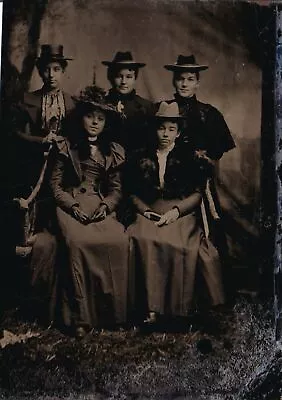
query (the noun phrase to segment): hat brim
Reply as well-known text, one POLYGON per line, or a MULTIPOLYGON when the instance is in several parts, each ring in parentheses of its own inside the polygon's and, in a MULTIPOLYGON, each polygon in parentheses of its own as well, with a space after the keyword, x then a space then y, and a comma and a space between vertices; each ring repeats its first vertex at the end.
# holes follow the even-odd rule
POLYGON ((209 66, 207 65, 203 65, 187 64, 181 65, 171 64, 167 64, 169 65, 165 65, 164 68, 170 71, 176 72, 175 71, 182 72, 186 71, 197 72, 205 70, 209 68, 209 66))
POLYGON ((76 104, 87 105, 91 105, 95 108, 99 109, 106 112, 118 113, 117 109, 114 106, 101 104, 90 100, 84 100, 80 98, 75 96, 71 96, 71 97, 76 104))
POLYGON ((112 66, 123 67, 127 67, 127 68, 131 67, 136 68, 141 68, 145 66, 146 65, 145 63, 141 63, 128 61, 122 61, 118 62, 108 61, 102 61, 102 64, 109 67, 112 66))
POLYGON ((52 56, 47 56, 45 57, 37 57, 36 60, 37 63, 43 62, 58 61, 70 61, 74 59, 69 57, 52 56))
POLYGON ((182 120, 186 118, 188 117, 181 115, 177 116, 173 115, 175 116, 161 115, 153 115, 152 118, 155 119, 159 119, 176 120, 182 120))

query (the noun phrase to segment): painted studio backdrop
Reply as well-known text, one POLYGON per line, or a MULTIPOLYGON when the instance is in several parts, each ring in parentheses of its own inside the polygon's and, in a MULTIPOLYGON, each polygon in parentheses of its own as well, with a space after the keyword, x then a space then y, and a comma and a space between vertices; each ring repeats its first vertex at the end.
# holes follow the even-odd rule
POLYGON ((224 155, 220 162, 218 184, 220 200, 224 213, 224 222, 227 235, 233 273, 239 289, 256 290, 259 276, 258 258, 260 178, 261 93, 262 77, 256 46, 252 42, 251 27, 248 21, 248 13, 252 13, 251 25, 255 22, 256 6, 240 2, 210 4, 203 2, 157 0, 153 1, 77 0, 51 0, 38 2, 20 1, 21 7, 9 10, 10 28, 8 33, 7 52, 10 68, 19 73, 26 90, 34 90, 42 86, 34 62, 42 43, 60 43, 64 45, 64 53, 73 58, 65 73, 63 87, 69 93, 74 94, 95 80, 98 85, 108 89, 109 85, 106 75, 106 68, 101 64, 101 60, 111 60, 117 51, 132 51, 135 60, 148 64, 140 72, 137 83, 137 93, 155 102, 172 98, 174 91, 172 84, 172 73, 164 69, 163 65, 176 62, 177 55, 194 54, 200 64, 208 63, 209 69, 201 73, 198 99, 213 105, 222 112, 236 142, 236 148, 224 155))

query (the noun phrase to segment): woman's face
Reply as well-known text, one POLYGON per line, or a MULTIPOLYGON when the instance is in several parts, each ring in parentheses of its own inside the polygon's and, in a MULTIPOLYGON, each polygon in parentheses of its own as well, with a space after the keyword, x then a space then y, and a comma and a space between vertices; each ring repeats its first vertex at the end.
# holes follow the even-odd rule
POLYGON ((114 86, 114 87, 117 91, 118 92, 122 94, 128 94, 130 93, 134 90, 136 82, 136 75, 134 70, 130 69, 120 69, 116 74, 113 80, 114 86))
POLYGON ((59 89, 61 87, 61 83, 63 76, 64 70, 62 66, 59 62, 49 62, 44 68, 41 73, 42 79, 44 83, 45 87, 46 87, 51 90, 59 89))
POLYGON ((83 127, 87 133, 89 137, 98 137, 99 135, 103 130, 105 126, 106 118, 105 114, 102 110, 94 109, 83 116, 83 127))
POLYGON ((195 94, 197 90, 199 85, 199 81, 197 77, 196 73, 190 72, 182 72, 184 73, 176 74, 176 75, 174 79, 174 85, 177 93, 182 97, 187 98, 191 97, 195 94))
POLYGON ((179 127, 177 122, 172 121, 168 120, 163 120, 159 125, 157 129, 158 147, 160 149, 164 149, 168 148, 175 143, 176 138, 179 137, 179 127))

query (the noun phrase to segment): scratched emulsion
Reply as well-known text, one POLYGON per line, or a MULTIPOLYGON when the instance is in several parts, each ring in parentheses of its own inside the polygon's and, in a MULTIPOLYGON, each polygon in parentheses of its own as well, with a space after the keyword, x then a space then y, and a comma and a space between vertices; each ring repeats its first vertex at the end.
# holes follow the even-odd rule
MULTIPOLYGON (((221 328, 213 330, 212 325, 180 333, 166 332, 144 333, 134 330, 93 332, 80 343, 52 329, 44 331, 33 325, 32 330, 40 334, 25 343, 19 343, 5 347, 0 353, 0 399, 18 400, 43 398, 50 400, 132 400, 173 400, 242 400, 279 399, 282 379, 281 367, 281 356, 275 354, 276 344, 273 338, 273 327, 270 316, 263 308, 241 299, 231 314, 220 322, 221 328)), ((26 330, 27 326, 14 326, 8 328, 13 332, 26 330)))
POLYGON ((275 91, 275 111, 276 124, 275 128, 276 144, 276 153, 275 153, 277 172, 277 221, 276 238, 275 259, 274 282, 275 282, 274 307, 276 327, 276 336, 277 340, 281 340, 282 328, 282 13, 277 6, 276 15, 276 58, 275 91))

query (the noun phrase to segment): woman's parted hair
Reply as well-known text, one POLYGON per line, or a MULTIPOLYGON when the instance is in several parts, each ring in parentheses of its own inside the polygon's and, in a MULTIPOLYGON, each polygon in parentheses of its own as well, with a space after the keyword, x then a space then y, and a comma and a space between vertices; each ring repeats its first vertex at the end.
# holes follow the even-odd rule
POLYGON ((181 135, 184 127, 184 123, 182 119, 156 118, 153 117, 149 130, 150 130, 148 143, 148 147, 151 149, 155 150, 158 146, 158 142, 157 131, 160 127, 160 126, 164 121, 168 121, 172 122, 177 123, 178 128, 178 132, 179 132, 181 137, 181 135))
POLYGON ((65 60, 43 60, 39 59, 36 63, 37 70, 41 78, 43 74, 45 69, 46 69, 47 65, 53 62, 59 63, 61 65, 63 72, 64 72, 68 65, 68 62, 65 60))
POLYGON ((124 65, 122 66, 109 66, 107 70, 107 78, 110 83, 111 83, 112 87, 114 87, 114 80, 119 72, 123 69, 128 69, 134 71, 135 77, 135 79, 137 79, 139 71, 139 68, 130 66, 131 67, 127 67, 124 65))
MULTIPOLYGON (((173 72, 172 83, 174 88, 175 86, 175 82, 176 80, 180 80, 180 77, 182 73, 181 71, 175 71, 173 72)), ((199 71, 196 71, 192 73, 195 73, 197 81, 199 81, 200 77, 200 75, 199 71)))

